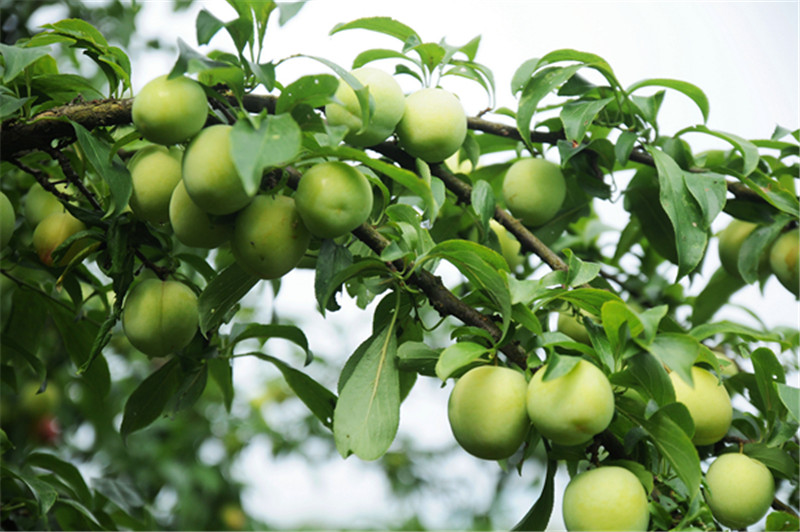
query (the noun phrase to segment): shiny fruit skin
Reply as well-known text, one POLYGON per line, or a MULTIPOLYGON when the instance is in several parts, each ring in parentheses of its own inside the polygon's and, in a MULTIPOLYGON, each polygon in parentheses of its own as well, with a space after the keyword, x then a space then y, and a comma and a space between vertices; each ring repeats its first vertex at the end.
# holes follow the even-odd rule
POLYGON ((775 241, 770 249, 769 258, 769 264, 772 271, 783 286, 796 296, 800 296, 800 229, 795 228, 780 235, 775 241))
POLYGON ((707 488, 705 496, 714 517, 723 524, 735 530, 740 530, 756 523, 766 514, 770 507, 774 497, 775 486, 772 474, 763 463, 746 455, 738 453, 721 454, 710 466, 705 476, 707 488))
POLYGON ((510 212, 528 226, 540 226, 551 220, 559 210, 566 196, 566 182, 560 167, 556 164, 541 158, 527 158, 514 162, 507 172, 503 180, 502 191, 506 204, 510 212))
POLYGON ((691 371, 694 387, 689 386, 675 371, 668 373, 675 391, 676 401, 684 404, 691 414, 695 427, 695 432, 692 440, 695 445, 710 445, 720 440, 726 435, 732 420, 732 407, 730 397, 726 389, 715 375, 700 367, 694 366, 691 371))
POLYGON ((587 360, 580 360, 568 373, 547 381, 543 381, 544 367, 534 374, 527 389, 527 410, 531 420, 541 435, 560 445, 578 445, 586 442, 607 428, 611 421, 614 413, 614 396, 609 380, 601 370, 587 360))
POLYGON ((131 110, 133 123, 144 138, 157 144, 170 145, 184 142, 198 133, 205 124, 208 113, 208 105, 204 89, 196 82, 183 76, 167 80, 166 74, 149 81, 135 97, 131 110))
POLYGON ((13 205, 5 193, 0 192, 0 250, 4 249, 8 244, 14 231, 15 221, 15 213, 13 205))
POLYGON ((181 179, 181 166, 182 152, 176 148, 168 149, 162 146, 154 145, 139 150, 132 158, 128 165, 132 180, 132 193, 129 202, 132 211, 140 219, 155 224, 161 224, 169 221, 169 202, 175 187, 181 179))
POLYGON ((490 460, 498 460, 510 457, 520 446, 526 437, 530 425, 525 406, 525 397, 527 386, 524 376, 515 370, 497 366, 480 366, 470 370, 458 379, 451 393, 448 404, 448 417, 452 432, 458 443, 469 453, 479 458, 490 460))
POLYGON ((616 466, 603 466, 583 472, 572 478, 564 492, 562 506, 564 521, 568 531, 644 531, 648 529, 649 519, 648 497, 643 486, 637 477, 627 469, 616 466))
POLYGON ((340 103, 328 104, 325 109, 326 118, 331 126, 344 125, 348 127, 348 132, 345 137, 346 142, 357 147, 373 146, 385 140, 393 133, 405 110, 405 97, 400 86, 392 76, 376 68, 362 67, 350 72, 355 78, 369 89, 370 101, 374 106, 368 127, 364 131, 360 131, 363 125, 360 106, 354 90, 341 79, 335 97, 340 103))
POLYGON ((303 223, 296 208, 294 199, 286 196, 268 196, 262 195, 255 198, 236 218, 231 246, 235 258, 243 269, 262 279, 273 279, 278 278, 292 270, 303 257, 308 247, 311 235, 303 223))
POLYGON ((373 198, 371 185, 365 176, 355 168, 340 161, 333 161, 315 164, 305 173, 300 181, 294 196, 297 210, 309 232, 321 238, 335 238, 350 232, 366 221, 372 210, 373 198))
POLYGON ((406 96, 404 113, 395 130, 401 147, 410 155, 430 163, 443 161, 458 150, 465 140, 467 131, 467 119, 464 109, 457 97, 444 89, 434 88, 424 88, 406 96))
POLYGON ((234 163, 231 153, 230 134, 233 126, 225 125, 214 125, 203 130, 194 138, 187 148, 183 160, 183 180, 189 195, 195 204, 207 213, 218 215, 230 214, 240 210, 249 204, 252 198, 246 191, 234 163))
POLYGON ((33 246, 44 265, 60 267, 68 264, 84 246, 82 242, 78 241, 72 243, 67 251, 57 263, 53 262, 52 254, 66 239, 75 234, 86 229, 85 225, 79 220, 67 212, 58 212, 48 216, 37 225, 33 234, 33 246))
POLYGON ((186 246, 210 249, 216 248, 230 239, 233 231, 232 224, 218 223, 213 220, 210 215, 198 207, 189 196, 182 179, 176 186, 172 193, 169 205, 169 221, 176 238, 186 246))
POLYGON ((199 318, 197 296, 187 285, 177 281, 154 279, 146 279, 135 285, 126 298, 122 316, 123 330, 130 343, 140 351, 151 357, 162 357, 176 352, 187 346, 195 335, 199 324, 199 318))

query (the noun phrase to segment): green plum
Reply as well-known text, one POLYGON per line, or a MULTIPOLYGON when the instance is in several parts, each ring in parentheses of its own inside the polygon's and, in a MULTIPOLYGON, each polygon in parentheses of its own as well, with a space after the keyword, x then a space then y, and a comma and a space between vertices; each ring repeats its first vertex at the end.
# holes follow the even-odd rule
POLYGON ((781 284, 796 296, 800 296, 800 229, 795 228, 781 234, 775 241, 772 246, 769 254, 769 265, 772 271, 781 284))
MULTIPOLYGON (((24 212, 25 219, 34 227, 50 214, 66 211, 64 207, 58 199, 52 194, 43 188, 39 183, 35 183, 28 191, 25 197, 24 212)), ((58 186, 62 191, 66 189, 66 186, 58 186)))
MULTIPOLYGON (((758 227, 757 224, 737 219, 733 219, 726 228, 721 231, 718 236, 718 248, 719 258, 722 266, 728 274, 736 278, 741 278, 738 263, 740 251, 744 240, 758 227)), ((764 253, 760 259, 759 268, 761 270, 765 269, 768 265, 768 254, 764 253)))
POLYGON ((705 497, 714 517, 723 524, 736 530, 743 530, 759 521, 768 511, 773 501, 775 490, 774 479, 771 472, 762 462, 740 453, 728 453, 718 456, 709 467, 705 477, 707 489, 705 497))
POLYGON ((149 81, 135 97, 131 110, 133 123, 145 139, 158 144, 169 145, 183 142, 193 137, 204 127, 208 113, 208 105, 205 93, 200 84, 184 76, 168 79, 166 74, 149 81))
POLYGON ((521 245, 514 235, 509 232, 505 227, 492 218, 489 223, 490 227, 494 232, 498 239, 500 246, 501 254, 506 261, 511 271, 518 269, 524 262, 524 257, 521 253, 521 245))
POLYGON ((67 265, 85 246, 83 239, 73 242, 59 261, 53 262, 52 253, 71 236, 87 228, 82 222, 66 211, 51 214, 41 221, 36 227, 33 234, 33 246, 42 262, 46 265, 59 267, 67 265))
POLYGON ((669 373, 675 393, 676 401, 685 404, 694 422, 695 430, 692 440, 696 445, 710 445, 722 439, 727 433, 732 421, 732 406, 730 397, 726 389, 717 377, 707 370, 693 365, 691 371, 693 386, 688 385, 675 371, 669 373))
POLYGON ((395 130, 401 147, 410 155, 430 163, 443 161, 458 151, 466 138, 467 130, 467 118, 462 104, 454 94, 439 88, 424 88, 406 96, 403 116, 395 130))
POLYGON ((174 188, 181 180, 181 168, 182 152, 176 148, 168 148, 158 145, 152 145, 138 151, 131 159, 128 165, 132 180, 132 193, 129 202, 131 210, 140 219, 156 224, 166 223, 169 219, 169 204, 174 188))
POLYGON ((217 221, 195 204, 187 192, 184 183, 181 179, 176 186, 172 194, 169 205, 169 221, 176 238, 186 246, 210 249, 218 247, 230 239, 233 231, 232 224, 217 221))
POLYGON ((562 509, 565 526, 570 531, 647 531, 649 522, 649 510, 647 493, 636 475, 627 469, 617 466, 601 466, 581 473, 572 478, 565 489, 562 502, 562 509))
POLYGON ((14 231, 15 221, 15 213, 13 205, 5 193, 0 191, 0 250, 4 249, 8 244, 14 231))
POLYGON ((510 212, 528 226, 540 226, 551 220, 560 209, 566 196, 566 182, 560 167, 556 164, 541 158, 525 158, 513 163, 506 173, 502 186, 502 192, 507 206, 510 212))

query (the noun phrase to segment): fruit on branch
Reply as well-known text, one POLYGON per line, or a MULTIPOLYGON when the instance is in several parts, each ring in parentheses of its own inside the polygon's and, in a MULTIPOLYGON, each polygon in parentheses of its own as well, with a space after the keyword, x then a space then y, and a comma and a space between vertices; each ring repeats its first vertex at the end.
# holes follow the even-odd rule
POLYGON ((514 235, 507 231, 505 227, 496 220, 491 219, 489 223, 490 227, 497 237, 501 250, 501 254, 512 271, 516 270, 524 261, 524 256, 520 253, 521 245, 514 235))
POLYGON ((172 194, 175 187, 181 179, 181 172, 182 152, 176 148, 168 148, 158 145, 152 145, 139 150, 131 159, 128 165, 132 181, 132 192, 129 202, 132 211, 140 219, 156 224, 167 222, 169 218, 169 205, 172 194))
POLYGON ((236 168, 232 157, 230 135, 233 126, 225 125, 215 125, 204 129, 192 141, 187 148, 183 160, 183 180, 187 191, 195 204, 207 213, 218 215, 230 214, 240 210, 249 204, 253 196, 246 191, 241 178, 236 168))
MULTIPOLYGON (((739 256, 743 242, 757 227, 757 224, 737 219, 733 219, 719 234, 718 250, 720 261, 722 266, 728 274, 736 278, 742 278, 738 265, 739 256)), ((768 255, 765 253, 761 258, 759 264, 759 270, 763 271, 766 267, 768 263, 768 255)))
POLYGON ((458 98, 452 93, 440 88, 423 88, 405 97, 405 108, 403 116, 397 126, 396 131, 400 146, 410 155, 430 163, 444 161, 461 147, 466 137, 467 129, 467 121, 466 114, 458 98))
MULTIPOLYGON (((591 345, 591 340, 588 332, 584 324, 574 315, 568 312, 559 312, 557 320, 557 329, 577 342, 583 343, 587 345, 591 345)), ((590 315, 581 309, 580 312, 584 319, 591 319, 590 315)))
POLYGON ((86 227, 82 222, 66 211, 51 214, 41 221, 36 227, 33 234, 33 246, 40 259, 45 265, 59 267, 67 265, 84 247, 86 243, 82 240, 74 241, 60 260, 54 262, 52 253, 70 237, 81 231, 85 231, 86 227))
POLYGON ((781 284, 796 296, 800 296, 800 229, 795 228, 780 235, 775 241, 770 249, 769 258, 769 266, 781 284))
POLYGON ((158 144, 169 145, 184 142, 198 133, 203 127, 207 119, 208 105, 205 93, 202 87, 195 81, 183 76, 167 80, 167 74, 149 81, 135 97, 131 110, 133 123, 145 139, 158 144))
POLYGON ((586 442, 609 426, 614 413, 614 394, 608 378, 598 367, 582 358, 568 373, 548 380, 544 381, 545 367, 534 373, 527 390, 527 409, 529 417, 541 435, 560 445, 578 445, 586 442))
POLYGON ((495 366, 479 366, 468 371, 458 379, 451 393, 448 403, 448 418, 454 437, 463 449, 476 457, 489 460, 498 460, 510 457, 520 447, 528 432, 530 424, 525 407, 526 381, 521 373, 510 368, 495 366))
POLYGON ((32 418, 37 418, 48 414, 52 414, 62 399, 59 387, 53 381, 48 381, 44 390, 41 390, 41 383, 37 382, 28 382, 20 389, 20 410, 28 416, 32 418))
POLYGON ((694 422, 695 430, 692 440, 695 445, 710 445, 722 439, 727 433, 732 421, 732 406, 730 397, 725 387, 716 376, 707 370, 693 365, 691 372, 693 386, 687 383, 674 371, 669 373, 675 393, 676 401, 684 404, 689 411, 694 422))
MULTIPOLYGON (((34 227, 50 214, 66 211, 59 200, 52 194, 43 188, 39 183, 35 183, 28 191, 25 197, 24 210, 25 219, 34 227)), ((67 184, 56 185, 60 191, 67 191, 67 184)))
POLYGON ((187 346, 195 335, 199 324, 198 302, 197 297, 190 287, 178 281, 149 278, 142 281, 133 287, 127 296, 123 307, 122 322, 124 333, 132 345, 145 354, 151 357, 162 357, 176 352, 187 346))
POLYGON ((373 202, 372 188, 366 177, 358 169, 339 161, 330 161, 316 164, 306 171, 299 183, 294 198, 297 210, 307 229, 313 234, 321 238, 335 238, 346 234, 365 222, 371 213, 373 202))
POLYGON ((526 158, 518 161, 511 165, 503 180, 502 191, 507 207, 514 216, 521 219, 523 223, 529 226, 539 226, 551 220, 556 214, 563 203, 566 196, 566 182, 560 167, 556 164, 541 158, 526 158))
POLYGON ((294 268, 302 258, 308 247, 311 235, 299 215, 294 199, 281 195, 271 196, 259 195, 236 217, 231 245, 234 256, 241 267, 250 273, 262 279, 274 279, 282 276, 294 268))
POLYGON ((232 234, 232 224, 218 221, 195 204, 187 193, 184 182, 180 180, 171 194, 169 206, 169 221, 176 238, 186 246, 210 249, 216 248, 228 240, 232 234))
POLYGON ((760 520, 767 512, 773 500, 775 488, 774 479, 771 472, 762 462, 740 453, 727 453, 717 457, 707 470, 705 477, 707 489, 705 493, 706 500, 715 518, 721 523, 735 530, 742 530, 760 520))
POLYGON ((571 479, 564 492, 562 504, 563 517, 566 528, 571 531, 646 531, 649 523, 649 513, 647 493, 636 475, 627 469, 617 466, 602 466, 580 473, 571 479))
POLYGON ((14 208, 10 200, 5 193, 0 192, 0 250, 4 249, 8 244, 14 231, 15 219, 16 218, 14 208))
POLYGON ((341 80, 334 97, 341 103, 330 103, 325 108, 325 113, 329 124, 347 126, 348 132, 345 137, 345 141, 356 147, 372 146, 383 141, 393 133, 405 110, 405 99, 402 89, 392 76, 379 69, 368 67, 361 67, 350 72, 355 78, 369 89, 371 116, 367 127, 362 131, 363 124, 360 105, 355 92, 345 81, 341 80))

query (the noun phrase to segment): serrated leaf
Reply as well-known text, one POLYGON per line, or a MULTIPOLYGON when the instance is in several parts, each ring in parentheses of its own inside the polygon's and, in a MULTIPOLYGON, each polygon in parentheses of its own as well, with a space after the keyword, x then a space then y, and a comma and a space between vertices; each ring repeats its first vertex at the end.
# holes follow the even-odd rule
POLYGON ((238 303, 240 299, 246 295, 259 280, 245 271, 235 262, 217 275, 206 287, 198 298, 198 308, 200 316, 200 329, 204 336, 222 323, 230 309, 238 303))
POLYGON ((258 129, 254 129, 250 122, 245 120, 239 120, 234 124, 230 134, 231 154, 238 173, 242 180, 247 195, 254 195, 259 189, 264 171, 270 168, 287 164, 293 160, 300 151, 302 143, 302 132, 299 126, 289 114, 267 115, 261 122, 258 129))
POLYGON ((472 342, 466 341, 460 341, 445 348, 441 353, 435 367, 436 374, 443 382, 464 368, 470 365, 483 355, 490 352, 486 346, 472 342))

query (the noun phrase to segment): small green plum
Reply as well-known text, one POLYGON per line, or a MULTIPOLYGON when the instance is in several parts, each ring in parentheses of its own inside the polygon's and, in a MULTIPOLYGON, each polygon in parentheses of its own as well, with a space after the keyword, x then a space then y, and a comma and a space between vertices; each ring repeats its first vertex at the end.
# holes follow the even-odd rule
POLYGON ((525 378, 521 373, 509 368, 487 365, 471 369, 458 379, 451 393, 448 403, 448 419, 454 436, 462 448, 476 457, 488 460, 498 460, 510 457, 520 446, 528 433, 530 422, 527 416, 525 401, 527 386, 525 378))
POLYGON ((184 142, 198 133, 204 126, 208 113, 208 105, 205 93, 200 84, 189 78, 182 76, 170 79, 164 74, 148 82, 135 97, 131 110, 133 123, 145 139, 158 144, 169 145, 184 142))
POLYGON ((769 264, 772 271, 781 284, 797 297, 800 297, 800 229, 794 228, 780 235, 775 241, 770 249, 769 258, 769 264))
POLYGON ((395 130, 401 147, 410 155, 431 163, 443 161, 456 152, 464 142, 467 132, 467 120, 465 111, 459 99, 452 93, 440 88, 423 88, 406 96, 404 113, 395 130))
POLYGON ((185 185, 181 179, 176 186, 172 194, 169 205, 169 221, 176 238, 186 246, 210 249, 216 248, 230 239, 233 231, 232 224, 217 221, 195 204, 187 193, 185 185))
POLYGON ((139 218, 154 224, 161 224, 169 221, 169 204, 174 188, 181 180, 181 168, 182 152, 176 148, 168 148, 158 145, 152 145, 139 150, 131 159, 128 165, 132 180, 132 192, 129 202, 132 212, 139 218))
POLYGON ((617 466, 602 466, 581 473, 572 478, 565 489, 562 502, 562 510, 565 525, 568 531, 647 531, 649 522, 649 510, 647 493, 636 475, 627 469, 617 466))
MULTIPOLYGON (((736 278, 742 278, 738 265, 739 256, 742 245, 745 239, 758 227, 757 224, 738 219, 734 219, 718 234, 718 251, 721 264, 725 271, 730 275, 736 278)), ((762 270, 768 266, 768 253, 761 256, 759 269, 762 270)))
POLYGON ((293 199, 282 195, 273 196, 259 195, 251 203, 236 216, 231 246, 234 257, 243 269, 262 279, 274 279, 282 276, 294 268, 304 256, 310 242, 311 235, 300 217, 293 199))
POLYGON ((512 272, 517 269, 524 263, 524 257, 521 253, 521 245, 514 235, 509 232, 504 226, 492 218, 489 223, 490 227, 494 232, 498 239, 500 246, 501 254, 506 261, 512 272))
POLYGON ((52 253, 70 237, 81 231, 85 231, 86 227, 82 222, 66 211, 51 214, 41 221, 36 227, 33 234, 33 246, 42 262, 46 265, 59 267, 67 265, 85 246, 83 239, 73 242, 59 261, 53 262, 52 253))
POLYGON ((689 411, 694 422, 695 430, 692 440, 695 445, 710 445, 722 439, 727 433, 732 421, 732 406, 730 397, 726 389, 717 377, 707 370, 694 365, 691 370, 693 386, 688 385, 675 371, 669 373, 675 393, 676 401, 684 404, 689 411))
POLYGON ((545 367, 534 373, 527 390, 527 409, 529 417, 541 435, 557 444, 569 446, 583 444, 608 427, 613 417, 615 404, 613 390, 607 377, 598 367, 582 358, 568 373, 546 381, 544 379, 545 367))
MULTIPOLYGON (((34 227, 46 217, 51 214, 65 211, 65 209, 59 200, 52 194, 43 188, 39 183, 35 183, 28 191, 25 196, 24 209, 23 211, 25 218, 30 225, 34 227)), ((65 186, 58 186, 59 189, 64 190, 65 186)))
MULTIPOLYGON (((557 329, 577 342, 583 343, 587 345, 591 345, 591 340, 588 332, 585 326, 576 316, 571 313, 565 312, 559 312, 557 320, 557 329)), ((579 312, 586 318, 593 318, 589 314, 582 310, 579 312)))
POLYGON ((178 281, 150 278, 140 282, 133 287, 125 299, 122 316, 122 324, 125 335, 133 346, 150 357, 162 357, 176 352, 187 346, 195 335, 199 324, 198 299, 190 287, 178 281))
POLYGON ((297 210, 305 225, 311 233, 321 238, 336 238, 350 232, 366 221, 372 210, 373 198, 371 185, 365 176, 357 169, 340 161, 330 161, 316 164, 306 171, 300 181, 294 196, 297 210))
POLYGON ((14 232, 15 220, 16 217, 13 205, 5 193, 0 191, 0 250, 4 249, 8 244, 14 232))
POLYGON ((759 521, 768 511, 773 501, 775 490, 774 479, 771 472, 763 463, 744 454, 736 453, 726 453, 716 458, 709 467, 705 477, 707 489, 705 497, 714 517, 721 523, 735 530, 743 530, 759 521))
POLYGON ((513 163, 507 172, 503 180, 502 191, 507 207, 514 216, 520 218, 524 224, 535 227, 542 225, 551 220, 561 208, 566 196, 566 182, 560 167, 556 164, 541 158, 525 158, 513 163))

